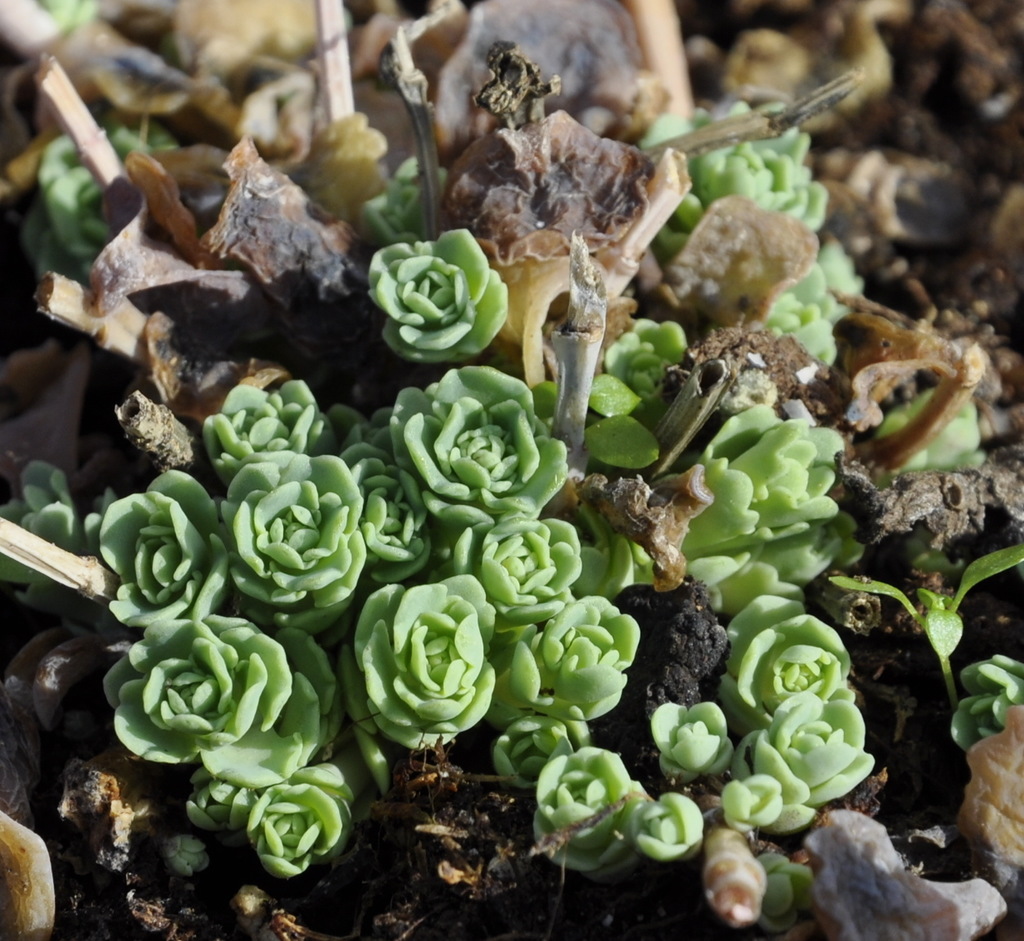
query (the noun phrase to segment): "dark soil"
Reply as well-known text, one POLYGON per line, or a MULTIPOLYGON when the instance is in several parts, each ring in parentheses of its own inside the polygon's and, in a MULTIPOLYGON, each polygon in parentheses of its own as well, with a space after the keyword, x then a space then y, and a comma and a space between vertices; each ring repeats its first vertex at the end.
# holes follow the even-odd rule
MULTIPOLYGON (((598 885, 532 855, 532 796, 502 790, 484 777, 492 771, 485 743, 468 735, 443 754, 416 754, 397 770, 395 787, 358 829, 350 850, 338 864, 283 883, 267 877, 249 850, 228 850, 210 840, 211 868, 189 880, 168 876, 148 836, 139 834, 114 870, 97 865, 97 848, 110 838, 102 817, 91 838, 57 814, 68 762, 90 760, 115 742, 98 676, 75 689, 59 728, 43 736, 44 774, 32 801, 38 828, 51 849, 59 901, 55 941, 162 937, 178 941, 241 937, 230 900, 244 883, 259 886, 274 900, 262 937, 286 939, 371 938, 392 941, 475 941, 479 939, 755 939, 759 930, 733 932, 719 924, 704 906, 698 872, 691 864, 647 865, 619 885, 598 885)), ((993 444, 1014 443, 1024 425, 1024 251, 999 252, 989 236, 996 209, 1012 184, 1024 181, 1024 14, 1019 0, 917 0, 910 21, 880 28, 895 56, 893 88, 849 120, 840 118, 815 136, 815 167, 833 189, 833 213, 825 228, 844 241, 866 282, 865 295, 916 318, 929 317, 948 334, 976 336, 999 363, 1004 384, 988 406, 1006 418, 993 444), (843 174, 853 158, 878 147, 950 169, 940 203, 963 207, 941 245, 911 245, 886 237, 871 212, 849 195, 843 174)), ((939 849, 914 831, 953 826, 968 773, 962 752, 950 740, 948 704, 933 652, 898 607, 883 600, 883 626, 865 636, 845 635, 854 661, 854 681, 867 722, 877 773, 845 802, 883 821, 909 864, 928 877, 956 880, 970 876, 969 855, 961 840, 939 849)), ((820 30, 821 45, 838 49, 835 24, 856 0, 755 3, 679 0, 687 36, 705 35, 726 51, 745 28, 770 27, 797 35, 820 30)), ((970 595, 964 609, 968 631, 953 667, 1000 652, 1024 660, 1024 623, 1019 576, 1010 573, 970 595)), ((7 210, 0 233, 5 350, 33 346, 55 331, 33 311, 34 278, 16 243, 20 207, 7 210)), ((629 753, 646 787, 659 788, 649 754, 628 744, 646 738, 640 695, 616 717, 633 728, 598 727, 595 735, 629 753)), ((182 802, 188 792, 187 775, 156 768, 142 787, 164 818, 186 828, 182 802)), ((884 535, 862 560, 863 570, 906 586, 926 583, 903 564, 898 536, 884 535)), ((86 431, 113 434, 109 408, 131 377, 113 364, 91 393, 86 431)), ((11 603, 4 607, 3 662, 46 620, 11 603)), ((971 551, 985 552, 1011 542, 1007 523, 1020 514, 992 507, 971 551)), ((675 613, 683 650, 687 636, 711 637, 697 593, 675 613)), ((694 689, 706 686, 720 666, 715 657, 689 677, 694 689)), ((714 90, 714 68, 695 64, 696 91, 714 90)))

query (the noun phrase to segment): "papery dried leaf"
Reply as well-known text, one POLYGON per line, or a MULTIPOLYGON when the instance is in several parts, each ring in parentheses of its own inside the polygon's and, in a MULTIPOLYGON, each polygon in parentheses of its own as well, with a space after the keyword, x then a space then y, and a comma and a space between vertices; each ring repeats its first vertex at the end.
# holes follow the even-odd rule
POLYGON ((32 405, 51 382, 53 374, 63 369, 66 353, 55 339, 50 338, 37 347, 13 351, 3 362, 0 372, 0 422, 32 405))
POLYGON ((292 65, 282 69, 278 62, 262 63, 258 61, 251 64, 252 70, 261 81, 257 88, 246 96, 235 128, 237 137, 250 137, 267 157, 291 161, 304 159, 310 150, 314 122, 313 109, 316 92, 314 76, 307 69, 292 65), (282 73, 269 78, 265 73, 271 70, 282 73))
POLYGON ((487 0, 472 7, 465 37, 440 72, 435 113, 441 153, 454 154, 495 126, 493 118, 471 101, 488 79, 487 53, 495 41, 508 41, 518 44, 526 55, 539 66, 545 79, 561 77, 562 93, 547 100, 548 110, 565 110, 592 131, 603 136, 616 136, 629 126, 629 115, 636 97, 642 60, 632 18, 613 0, 590 0, 582 17, 576 0, 487 0))
POLYGON ((568 256, 571 234, 578 231, 592 251, 617 240, 644 211, 648 205, 647 185, 656 170, 653 161, 636 148, 596 136, 564 112, 555 112, 542 121, 516 130, 501 129, 471 144, 451 168, 442 202, 442 228, 469 228, 496 262, 506 265, 522 259, 568 256))
POLYGON ((226 166, 232 185, 217 225, 204 235, 204 244, 217 255, 243 263, 280 307, 278 315, 281 332, 311 356, 334 358, 342 368, 363 363, 367 358, 367 344, 379 339, 379 312, 369 299, 366 262, 361 245, 352 227, 325 214, 312 203, 301 188, 261 159, 251 141, 243 140, 233 149, 226 166))
POLYGON ((970 941, 988 932, 1003 916, 1007 907, 997 891, 981 878, 959 883, 935 883, 906 870, 883 825, 857 812, 836 810, 828 816, 828 824, 810 833, 804 842, 815 876, 812 886, 813 911, 829 941, 877 941, 882 938, 904 941, 970 941))
POLYGON ((732 195, 717 200, 709 207, 679 254, 665 266, 665 279, 681 305, 716 327, 763 321, 778 295, 804 277, 817 259, 818 239, 807 226, 792 216, 762 209, 748 197, 732 195))
POLYGON ((622 478, 612 481, 600 474, 590 474, 581 484, 578 491, 580 499, 596 508, 608 521, 615 530, 635 542, 647 551, 654 563, 654 588, 660 592, 678 588, 686 575, 686 560, 680 548, 691 520, 712 503, 714 498, 704 485, 704 467, 698 463, 684 473, 663 480, 653 489, 641 478, 622 478))
POLYGON ((966 752, 971 775, 957 819, 957 826, 971 848, 974 869, 995 885, 1008 904, 1007 918, 996 928, 998 941, 1015 941, 1024 935, 1024 823, 1019 809, 1024 805, 1024 706, 1016 705, 1007 709, 1004 731, 981 739, 966 752))
POLYGON ((32 460, 44 460, 70 475, 77 469, 79 427, 84 395, 91 365, 91 353, 87 344, 83 343, 59 358, 47 375, 48 383, 28 408, 0 424, 0 473, 15 494, 20 493, 20 472, 32 460))
POLYGON ((26 826, 32 826, 33 817, 30 806, 30 798, 40 775, 39 733, 34 718, 10 695, 4 684, 0 683, 0 811, 26 826))

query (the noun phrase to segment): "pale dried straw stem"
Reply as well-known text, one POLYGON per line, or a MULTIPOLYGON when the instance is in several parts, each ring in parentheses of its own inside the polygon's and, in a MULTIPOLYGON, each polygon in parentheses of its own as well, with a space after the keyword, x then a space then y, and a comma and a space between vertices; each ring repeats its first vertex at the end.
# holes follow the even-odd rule
POLYGON ((648 69, 655 74, 669 95, 665 112, 684 118, 693 117, 694 103, 680 21, 673 0, 623 0, 624 5, 634 19, 641 51, 648 69))
POLYGON ((61 35, 59 27, 53 17, 34 0, 3 0, 0 4, 0 40, 23 59, 30 59, 52 45, 61 35))
POLYGON ((320 94, 328 124, 332 124, 354 113, 355 107, 343 0, 316 0, 318 55, 321 73, 320 94))

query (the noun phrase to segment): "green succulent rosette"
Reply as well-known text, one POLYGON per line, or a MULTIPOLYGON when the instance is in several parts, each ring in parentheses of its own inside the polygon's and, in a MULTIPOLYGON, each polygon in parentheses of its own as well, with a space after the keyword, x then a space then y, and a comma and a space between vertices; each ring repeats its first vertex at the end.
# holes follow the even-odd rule
MULTIPOLYGON (((819 229, 824 220, 828 198, 827 189, 813 179, 811 171, 804 163, 810 144, 810 136, 794 128, 775 138, 737 144, 687 159, 692 186, 669 221, 656 238, 654 248, 659 259, 666 260, 678 254, 710 204, 726 195, 743 195, 755 201, 761 208, 792 215, 813 230, 819 229)), ((641 148, 653 147, 672 138, 707 125, 714 119, 705 111, 699 110, 690 120, 666 114, 654 122, 640 143, 641 148)), ((737 114, 750 110, 746 103, 737 103, 730 113, 737 114)))
POLYGON ((542 622, 558 613, 572 597, 571 588, 581 572, 580 543, 576 529, 569 522, 553 519, 512 519, 493 524, 481 524, 465 531, 455 544, 451 564, 455 573, 474 575, 483 585, 488 601, 495 607, 501 627, 513 627, 542 622))
POLYGON ((862 715, 854 704, 846 700, 824 702, 813 693, 807 692, 789 697, 778 707, 768 728, 749 733, 737 744, 731 768, 733 777, 741 781, 759 773, 775 778, 782 787, 783 808, 777 820, 763 828, 772 833, 789 833, 805 828, 813 819, 817 808, 848 793, 869 775, 874 763, 873 757, 864 751, 865 727, 862 715))
POLYGON ((537 518, 545 504, 561 487, 567 475, 566 449, 535 415, 532 395, 524 382, 489 366, 468 366, 450 370, 441 380, 424 390, 408 387, 399 392, 391 419, 392 444, 397 464, 418 479, 427 509, 445 526, 459 532, 466 527, 510 517, 537 518))
MULTIPOLYGON (((0 506, 0 518, 10 520, 35 535, 74 554, 99 556, 99 538, 100 514, 115 497, 110 489, 95 503, 97 510, 83 516, 71 495, 65 472, 44 461, 30 461, 22 471, 20 478, 22 496, 0 506)), ((5 555, 0 554, 0 580, 26 586, 15 594, 19 601, 33 609, 64 618, 76 624, 102 630, 117 623, 102 606, 65 586, 5 555)))
POLYGON ((353 477, 363 495, 363 512, 359 525, 366 548, 366 572, 378 585, 404 581, 422 570, 431 559, 432 542, 427 522, 427 512, 417 483, 412 475, 396 466, 389 453, 367 444, 356 444, 345 450, 343 458, 350 465, 353 477))
POLYGON ((346 680, 360 679, 364 689, 347 691, 345 696, 364 696, 374 722, 385 737, 410 749, 447 741, 481 721, 489 708, 494 685, 494 668, 488 661, 488 649, 494 630, 494 612, 479 581, 468 575, 458 575, 428 584, 409 587, 395 584, 377 590, 366 600, 357 622, 350 654, 359 672, 346 680))
MULTIPOLYGON (((397 169, 394 174, 386 183, 384 191, 364 202, 362 212, 362 226, 372 244, 386 246, 396 243, 413 243, 427 238, 423 209, 418 162, 415 157, 408 157, 397 169)), ((439 171, 439 186, 443 187, 448 172, 442 167, 439 171)))
POLYGON ((1004 655, 997 654, 989 659, 970 664, 960 672, 961 683, 970 694, 959 701, 951 722, 951 732, 954 741, 965 751, 983 738, 1000 732, 1005 728, 1007 711, 1011 706, 1024 704, 1024 664, 1004 655))
POLYGON ((604 515, 587 504, 580 504, 573 520, 580 536, 582 571, 572 588, 577 596, 600 595, 612 600, 624 589, 635 584, 651 584, 653 580, 653 560, 641 546, 614 530, 604 515))
POLYGON ((726 783, 721 792, 721 810, 726 823, 734 829, 742 832, 773 827, 784 811, 783 786, 780 781, 768 774, 755 774, 741 780, 735 778, 726 783))
POLYGON ((714 502, 692 521, 682 544, 690 574, 708 584, 717 609, 733 615, 757 593, 737 584, 760 560, 763 569, 758 590, 766 589, 765 579, 773 580, 776 594, 800 598, 803 585, 843 554, 849 555, 848 520, 828 493, 835 480, 835 455, 843 449, 842 436, 828 428, 810 427, 805 420, 780 420, 769 406, 754 406, 728 419, 695 462, 705 466, 705 486, 714 494, 714 502))
POLYGON ((193 789, 185 807, 188 818, 193 825, 200 829, 215 833, 219 842, 227 846, 242 846, 247 844, 246 829, 250 812, 258 797, 259 790, 226 781, 214 776, 204 767, 199 767, 190 778, 193 789))
POLYGON ((490 268, 485 254, 469 229, 446 230, 435 242, 397 243, 378 250, 373 256, 369 269, 370 297, 389 316, 383 332, 384 340, 397 355, 414 362, 462 362, 482 352, 498 333, 506 318, 508 306, 508 291, 497 272, 490 268))
POLYGON ((320 409, 308 385, 300 380, 289 380, 275 390, 270 391, 245 384, 238 385, 229 392, 219 412, 208 417, 203 424, 204 446, 216 472, 224 483, 228 485, 244 464, 256 462, 288 463, 295 454, 315 455, 332 453, 338 450, 332 424, 320 409))
POLYGON ((699 852, 703 841, 704 823, 703 813, 692 799, 680 793, 666 792, 655 801, 643 800, 631 801, 627 806, 626 840, 642 855, 659 862, 669 862, 690 859, 699 852))
POLYGON ((363 494, 343 459, 330 455, 310 456, 293 454, 285 466, 269 462, 245 464, 232 480, 220 509, 227 528, 231 578, 239 593, 239 608, 259 624, 298 627, 312 634, 324 631, 339 619, 350 604, 366 560, 366 545, 359 525, 363 510, 363 494))
POLYGON ((720 774, 728 768, 732 758, 733 747, 728 735, 726 717, 716 702, 702 702, 689 707, 674 703, 664 703, 655 710, 650 721, 652 736, 659 751, 659 762, 662 773, 674 781, 688 783, 703 775, 720 774))
POLYGON ((267 787, 260 794, 250 810, 246 828, 247 836, 265 870, 277 878, 289 878, 301 874, 311 865, 328 863, 344 851, 352 832, 351 804, 353 793, 339 768, 329 762, 301 768, 292 774, 287 781, 267 787))
POLYGON ((849 655, 838 633, 819 619, 807 613, 800 602, 767 595, 754 600, 729 622, 730 655, 718 691, 718 697, 734 733, 742 735, 759 728, 767 728, 775 711, 786 699, 799 693, 810 692, 825 702, 837 699, 853 700, 854 695, 846 683, 851 664, 849 655))
POLYGON ((201 839, 192 834, 175 834, 158 841, 158 850, 168 870, 171 874, 186 878, 206 869, 209 864, 209 857, 205 845, 201 839))
POLYGON ((337 732, 341 716, 337 682, 327 655, 307 634, 287 627, 271 638, 246 620, 211 615, 204 621, 158 621, 147 627, 143 636, 107 674, 103 684, 109 703, 115 708, 114 725, 117 736, 128 749, 148 760, 172 763, 200 761, 213 776, 243 787, 262 787, 281 782, 306 763, 337 732))
POLYGON ((625 670, 632 664, 639 643, 640 629, 634 617, 623 613, 603 596, 589 596, 568 603, 542 627, 531 625, 525 628, 516 642, 499 653, 495 659, 498 676, 494 708, 488 719, 503 727, 522 711, 534 712, 568 721, 586 721, 605 714, 617 705, 626 684, 625 670))
POLYGON ((624 333, 605 350, 604 365, 606 372, 616 377, 644 400, 658 395, 666 366, 680 363, 687 346, 685 335, 681 326, 674 321, 657 322, 641 318, 633 322, 632 329, 624 333))
POLYGON ((787 931, 796 923, 799 912, 812 910, 811 892, 813 880, 813 872, 810 866, 792 861, 782 853, 761 853, 756 859, 765 871, 767 885, 757 926, 772 934, 779 934, 787 931))
POLYGON ((642 784, 631 778, 619 754, 589 745, 569 754, 559 754, 552 758, 540 772, 536 788, 537 806, 533 823, 535 839, 539 841, 550 834, 571 832, 571 836, 559 845, 552 857, 555 863, 583 873, 594 881, 611 882, 623 878, 638 864, 640 857, 625 835, 630 805, 636 800, 647 800, 642 784), (576 829, 577 824, 620 802, 623 804, 590 827, 576 829))
POLYGON ((508 784, 513 787, 530 788, 535 786, 540 772, 550 759, 556 755, 570 752, 591 744, 589 732, 585 723, 579 722, 567 723, 551 717, 535 715, 521 717, 511 723, 492 745, 492 758, 496 773, 509 778, 508 784))
POLYGON ((172 469, 158 476, 143 493, 135 493, 110 503, 103 515, 100 530, 100 550, 103 560, 121 579, 116 598, 108 604, 111 612, 124 624, 141 628, 161 620, 189 618, 200 620, 217 611, 229 595, 228 554, 224 544, 217 505, 201 484, 186 473, 172 469))

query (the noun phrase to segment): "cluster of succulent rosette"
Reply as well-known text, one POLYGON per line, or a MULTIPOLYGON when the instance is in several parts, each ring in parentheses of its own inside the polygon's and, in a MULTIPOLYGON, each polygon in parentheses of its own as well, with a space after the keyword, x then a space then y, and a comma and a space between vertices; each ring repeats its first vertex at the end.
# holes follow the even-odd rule
MULTIPOLYGON (((661 704, 649 723, 664 779, 647 791, 615 753, 594 745, 588 724, 618 706, 640 641, 641 627, 614 602, 622 588, 655 580, 653 558, 592 506, 550 508, 569 476, 566 445, 552 432, 555 383, 534 386, 481 361, 505 321, 509 291, 474 236, 463 228, 425 237, 415 163, 407 163, 364 209, 364 228, 382 246, 369 265, 369 293, 386 318, 383 337, 395 354, 417 363, 453 365, 425 388, 406 387, 391 405, 366 418, 342 403, 323 409, 306 382, 292 379, 271 390, 240 384, 204 424, 201 436, 217 487, 176 469, 159 474, 145 492, 103 498, 83 519, 60 473, 37 463, 26 470, 22 497, 0 513, 70 552, 99 556, 121 581, 108 612, 1 558, 0 578, 25 585, 25 602, 95 629, 119 622, 141 634, 104 680, 117 735, 126 748, 150 761, 194 765, 188 819, 229 846, 250 843, 269 872, 285 878, 338 857, 373 798, 390 786, 391 766, 402 750, 432 747, 490 726, 494 767, 510 787, 536 789, 535 834, 556 861, 600 881, 622 878, 643 859, 686 860, 701 850, 705 818, 689 787, 720 794, 720 815, 735 830, 787 834, 807 827, 821 806, 844 796, 872 771, 863 721, 848 683, 851 661, 838 632, 804 609, 803 587, 828 568, 846 566, 858 556, 850 519, 831 496, 842 436, 758 404, 734 414, 673 470, 701 465, 710 504, 691 520, 679 547, 727 624, 731 649, 715 702, 661 704)), ((590 469, 643 471, 657 456, 664 370, 682 360, 688 340, 679 324, 638 319, 607 348, 589 400, 590 469)), ((808 138, 794 130, 775 140, 743 144, 690 160, 693 185, 660 238, 662 255, 675 254, 713 199, 737 192, 819 228, 827 197, 803 165, 808 138)), ((834 359, 831 325, 844 311, 830 290, 859 290, 849 258, 830 244, 805 278, 774 301, 766 326, 796 336, 820 359, 834 359)), ((969 696, 957 711, 953 734, 965 745, 998 727, 1008 705, 1024 701, 1024 666, 999 657, 964 671, 969 696)), ((780 855, 762 856, 769 887, 763 925, 781 931, 807 903, 809 871, 780 855)), ((185 834, 163 848, 169 865, 188 874, 204 865, 202 847, 185 834)), ((688 129, 691 125, 655 129, 648 144, 688 129)))

